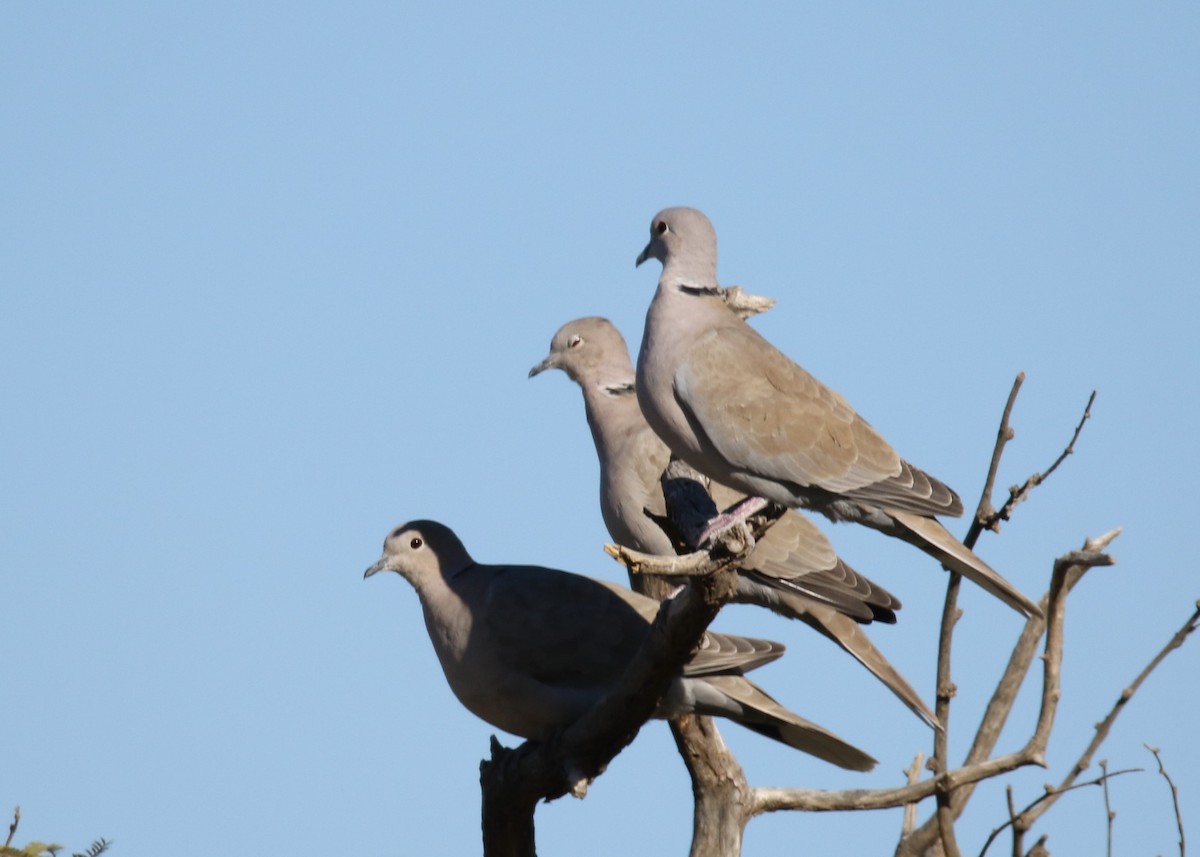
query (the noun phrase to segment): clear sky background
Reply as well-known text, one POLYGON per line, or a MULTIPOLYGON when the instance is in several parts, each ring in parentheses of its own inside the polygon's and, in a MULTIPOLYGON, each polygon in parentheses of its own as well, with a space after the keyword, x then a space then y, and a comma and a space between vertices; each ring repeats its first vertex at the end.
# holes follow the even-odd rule
MULTIPOLYGON (((0 818, 22 805, 18 842, 50 838, 78 850, 100 835, 115 840, 113 855, 463 855, 479 852, 477 767, 494 730, 459 707, 439 673, 412 590, 394 575, 361 581, 390 526, 420 516, 450 523, 480 561, 541 563, 619 580, 596 504, 597 469, 578 392, 561 373, 526 380, 560 323, 590 313, 611 317, 636 349, 659 266, 633 267, 657 209, 685 203, 708 212, 721 237, 720 279, 779 300, 756 327, 851 401, 906 457, 977 501, 1004 400, 1017 371, 1026 371, 1000 487, 1047 467, 1066 443, 1093 387, 1099 396, 1076 453, 979 552, 1033 597, 1043 593, 1054 557, 1117 525, 1116 567, 1094 571, 1071 599, 1062 704, 1046 770, 1009 777, 1021 805, 1064 776, 1121 690, 1186 618, 1200 593, 1194 538, 1200 256, 1200 9, 1194 4, 837 5, 637 4, 172 4, 7 2, 0 6, 0 497, 0 818)), ((722 730, 756 785, 891 787, 932 734, 854 663, 804 626, 741 607, 721 616, 718 627, 785 641, 789 655, 756 674, 775 696, 881 759, 872 775, 844 773, 734 726, 722 730)), ((1193 838, 1200 837, 1200 644, 1194 642, 1163 665, 1129 707, 1098 757, 1148 771, 1112 781, 1118 855, 1176 852, 1170 794, 1143 742, 1161 747, 1193 838)), ((562 800, 537 810, 542 854, 686 854, 691 791, 664 724, 651 723, 582 801, 562 800)), ((936 626, 945 577, 922 553, 866 530, 826 526, 843 557, 905 600, 900 623, 871 637, 931 700, 936 626)), ((977 589, 964 589, 951 744, 959 758, 1021 622, 977 589)), ((749 824, 745 854, 890 854, 902 819, 893 811, 863 815, 778 815, 749 824)), ((1055 855, 1099 853, 1105 840, 1102 795, 1096 788, 1069 795, 1040 824, 1055 855)), ((959 835, 968 854, 1006 817, 1002 787, 979 791, 959 835)), ((1019 747, 1034 718, 1030 691, 1001 744, 1019 747)))

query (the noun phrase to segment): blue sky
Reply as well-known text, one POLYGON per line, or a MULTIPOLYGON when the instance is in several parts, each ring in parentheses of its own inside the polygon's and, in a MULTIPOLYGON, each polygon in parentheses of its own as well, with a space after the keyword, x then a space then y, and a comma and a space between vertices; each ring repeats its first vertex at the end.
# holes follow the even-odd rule
MULTIPOLYGON (((577 392, 561 374, 526 380, 560 323, 585 314, 608 315, 636 348, 658 267, 633 268, 655 210, 684 203, 708 212, 721 236, 720 277, 779 301, 756 325, 781 348, 843 394, 910 460, 977 500, 1003 402, 1016 372, 1027 372, 999 485, 1018 483, 1059 454, 1094 387, 1099 399, 1075 454, 979 552, 1032 596, 1042 593, 1053 557, 1117 525, 1116 567, 1095 571, 1071 599, 1062 707, 1046 770, 1012 776, 1019 803, 1065 774, 1124 685, 1183 622, 1200 593, 1188 530, 1195 482, 1200 249, 1200 12, 1193 4, 1018 4, 986 10, 958 5, 523 4, 522 5, 5 3, 0 8, 0 437, 4 538, 0 540, 1 813, 22 805, 21 841, 52 838, 76 850, 105 835, 119 855, 242 853, 464 854, 479 851, 477 766, 493 730, 459 707, 440 676, 412 591, 395 577, 360 580, 393 524, 423 516, 450 523, 480 561, 539 563, 617 579, 596 505, 596 467, 577 392)), ((789 655, 756 674, 775 696, 881 759, 872 775, 843 773, 733 726, 722 730, 756 785, 889 787, 932 736, 863 671, 804 627, 740 607, 721 615, 719 627, 785 641, 789 655)), ((544 854, 686 853, 690 790, 664 724, 653 723, 581 802, 562 800, 537 811, 544 854)), ((1200 746, 1194 728, 1200 658, 1194 644, 1173 656, 1134 700, 1099 755, 1115 767, 1155 767, 1142 742, 1161 747, 1191 828, 1200 829, 1200 746)), ((871 636, 916 686, 932 697, 933 645, 944 577, 922 554, 875 533, 826 527, 843 557, 905 600, 900 622, 871 636)), ((888 853, 901 823, 898 811, 854 816, 781 814, 749 825, 746 855, 888 853)), ((1002 604, 965 592, 951 745, 960 756, 1019 623, 1002 604)), ((1113 781, 1117 853, 1174 853, 1175 830, 1166 783, 1148 772, 1113 781)), ((1055 854, 1097 853, 1105 838, 1099 789, 1067 796, 1040 826, 1055 854)), ((959 836, 970 854, 1005 816, 1002 788, 977 793, 959 836)), ((1034 716, 1029 692, 1002 746, 1017 747, 1034 716)))

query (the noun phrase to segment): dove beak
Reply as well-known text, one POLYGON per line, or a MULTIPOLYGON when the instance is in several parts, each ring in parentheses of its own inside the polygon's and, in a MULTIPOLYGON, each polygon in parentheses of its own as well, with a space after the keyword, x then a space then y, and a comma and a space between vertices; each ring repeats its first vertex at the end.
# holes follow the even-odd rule
POLYGON ((652 250, 654 242, 652 240, 638 256, 636 260, 635 267, 638 267, 648 259, 652 257, 653 253, 652 250))
POLYGON ((386 557, 381 557, 377 562, 367 569, 363 575, 364 579, 368 578, 380 571, 388 570, 386 557))
POLYGON ((527 377, 531 378, 548 369, 555 368, 559 368, 555 354, 548 354, 542 361, 530 369, 527 377))

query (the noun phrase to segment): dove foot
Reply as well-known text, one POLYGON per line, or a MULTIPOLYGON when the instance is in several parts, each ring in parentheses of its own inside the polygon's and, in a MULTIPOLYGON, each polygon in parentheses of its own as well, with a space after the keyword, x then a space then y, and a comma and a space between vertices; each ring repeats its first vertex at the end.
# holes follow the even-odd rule
POLYGON ((720 535, 732 528, 745 522, 749 517, 765 508, 768 504, 768 500, 758 497, 748 497, 728 510, 710 519, 697 541, 701 547, 711 546, 720 535))

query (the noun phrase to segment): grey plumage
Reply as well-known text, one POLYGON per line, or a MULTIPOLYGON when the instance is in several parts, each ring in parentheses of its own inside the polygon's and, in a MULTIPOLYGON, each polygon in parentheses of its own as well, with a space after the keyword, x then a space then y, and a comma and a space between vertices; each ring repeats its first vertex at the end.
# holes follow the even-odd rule
POLYGON ((949 487, 900 458, 884 438, 839 395, 802 369, 727 308, 717 294, 717 252, 715 231, 703 213, 691 208, 669 208, 654 216, 650 241, 636 262, 655 257, 664 264, 657 291, 648 311, 636 375, 637 396, 647 421, 673 452, 710 477, 743 492, 788 506, 811 508, 836 521, 856 521, 912 543, 1026 615, 1041 613, 1036 605, 945 530, 935 515, 962 515, 962 502, 949 487))
MULTIPOLYGON (((450 687, 463 705, 493 726, 525 738, 543 741, 587 711, 620 676, 639 648, 659 607, 658 602, 619 586, 554 569, 517 565, 485 565, 474 561, 452 530, 433 521, 415 521, 399 526, 386 538, 382 557, 364 573, 366 578, 380 571, 396 571, 417 590, 429 635, 450 687)), ((831 763, 853 770, 870 770, 875 760, 826 730, 790 712, 741 674, 781 656, 784 647, 774 642, 708 632, 697 652, 671 684, 656 715, 664 717, 691 712, 725 717, 831 763)))
MULTIPOLYGON (((660 477, 671 453, 645 421, 634 392, 634 369, 623 337, 607 319, 592 317, 568 322, 553 336, 547 357, 529 371, 531 377, 550 368, 563 370, 582 389, 586 415, 600 463, 600 509, 609 534, 618 544, 649 553, 669 556, 675 552, 674 542, 659 522, 666 512, 660 477)), ((765 534, 739 573, 736 601, 767 607, 784 616, 805 622, 856 658, 928 724, 937 720, 914 689, 874 646, 857 622, 894 622, 899 600, 843 562, 818 528, 798 512, 790 512, 765 534)), ((711 490, 718 508, 727 508, 744 497, 715 482, 711 490)))

